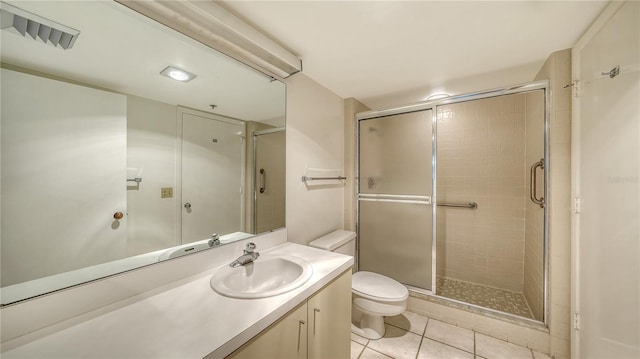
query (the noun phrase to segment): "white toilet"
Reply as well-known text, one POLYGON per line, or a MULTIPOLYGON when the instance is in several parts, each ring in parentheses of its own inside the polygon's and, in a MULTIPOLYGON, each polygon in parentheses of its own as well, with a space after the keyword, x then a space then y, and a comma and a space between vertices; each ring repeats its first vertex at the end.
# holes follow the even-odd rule
MULTIPOLYGON (((405 311, 409 292, 405 286, 390 278, 373 272, 361 271, 352 274, 352 332, 369 339, 379 339, 385 334, 384 316, 392 316, 401 314, 405 311)), ((353 256, 355 255, 355 244, 356 232, 337 230, 308 243, 313 247, 353 256)))

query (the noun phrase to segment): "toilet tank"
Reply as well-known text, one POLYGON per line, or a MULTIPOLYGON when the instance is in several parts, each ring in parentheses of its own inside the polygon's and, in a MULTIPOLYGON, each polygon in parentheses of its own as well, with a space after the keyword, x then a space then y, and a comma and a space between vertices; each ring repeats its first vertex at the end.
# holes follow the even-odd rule
POLYGON ((338 253, 355 256, 355 243, 356 233, 351 231, 341 230, 336 230, 336 231, 329 233, 310 242, 309 246, 338 253))

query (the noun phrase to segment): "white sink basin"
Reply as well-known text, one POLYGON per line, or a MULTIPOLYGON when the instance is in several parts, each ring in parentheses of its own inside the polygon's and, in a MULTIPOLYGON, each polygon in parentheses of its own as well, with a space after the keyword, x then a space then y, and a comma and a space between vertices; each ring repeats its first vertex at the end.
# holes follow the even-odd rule
POLYGON ((267 255, 259 257, 256 261, 245 265, 233 268, 228 265, 222 267, 213 275, 210 281, 211 286, 216 292, 225 296, 236 298, 261 298, 273 296, 288 292, 304 284, 312 275, 312 268, 309 263, 299 258, 291 256, 275 256, 271 257, 267 255))

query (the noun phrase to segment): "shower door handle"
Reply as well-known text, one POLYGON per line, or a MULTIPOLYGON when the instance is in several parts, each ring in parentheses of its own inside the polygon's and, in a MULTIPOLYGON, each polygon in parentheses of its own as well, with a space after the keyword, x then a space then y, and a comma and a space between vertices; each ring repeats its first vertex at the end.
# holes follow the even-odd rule
POLYGON ((264 193, 266 189, 266 173, 264 169, 262 167, 259 171, 260 175, 260 186, 259 191, 260 193, 264 193))
POLYGON ((537 192, 537 168, 544 170, 544 159, 541 160, 533 164, 530 169, 530 198, 533 203, 538 204, 540 208, 544 208, 544 197, 539 197, 538 199, 537 192))

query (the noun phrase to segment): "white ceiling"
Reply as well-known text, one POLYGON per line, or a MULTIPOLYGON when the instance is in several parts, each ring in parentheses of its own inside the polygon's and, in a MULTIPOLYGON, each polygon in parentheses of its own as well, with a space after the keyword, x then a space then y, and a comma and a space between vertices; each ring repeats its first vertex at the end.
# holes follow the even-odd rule
POLYGON ((355 97, 372 108, 377 108, 422 100, 436 92, 460 93, 531 81, 550 53, 571 47, 605 7, 606 2, 590 1, 376 1, 221 1, 222 5, 301 57, 305 74, 344 98, 355 97))

